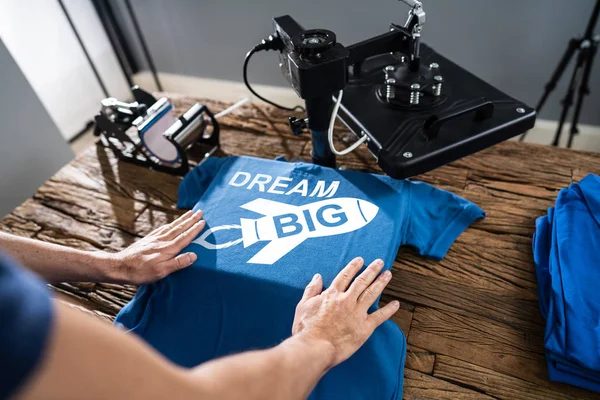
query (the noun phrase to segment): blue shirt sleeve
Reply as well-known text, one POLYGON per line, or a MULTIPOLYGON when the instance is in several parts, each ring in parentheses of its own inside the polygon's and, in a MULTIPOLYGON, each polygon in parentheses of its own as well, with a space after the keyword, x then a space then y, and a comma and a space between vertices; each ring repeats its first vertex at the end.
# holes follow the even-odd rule
POLYGON ((188 209, 193 208, 204 193, 206 191, 221 168, 231 157, 221 158, 211 157, 186 174, 179 187, 177 208, 188 209))
POLYGON ((17 265, 16 262, 0 253, 0 371, 0 398, 8 398, 21 386, 32 373, 40 360, 50 333, 52 320, 52 306, 47 287, 37 278, 33 274, 17 265))
POLYGON ((416 248, 420 255, 426 256, 435 259, 442 259, 458 236, 475 220, 485 218, 485 212, 474 204, 450 192, 436 188, 425 183, 405 181, 405 185, 402 189, 404 193, 404 199, 403 203, 405 208, 404 229, 401 243, 416 248))

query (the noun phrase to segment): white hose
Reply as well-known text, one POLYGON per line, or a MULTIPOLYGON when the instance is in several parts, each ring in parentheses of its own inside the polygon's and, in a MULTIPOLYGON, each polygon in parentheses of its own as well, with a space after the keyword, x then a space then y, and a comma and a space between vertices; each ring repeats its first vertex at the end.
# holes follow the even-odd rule
POLYGON ((224 110, 214 115, 214 118, 217 119, 230 113, 240 107, 244 104, 250 100, 247 96, 236 103, 224 110))
POLYGON ((328 139, 330 148, 333 154, 340 156, 346 155, 353 151, 368 139, 368 135, 364 135, 358 140, 353 144, 347 148, 341 151, 336 150, 334 146, 333 139, 333 133, 335 122, 341 102, 343 93, 343 90, 340 90, 339 94, 333 109, 328 130, 328 139))

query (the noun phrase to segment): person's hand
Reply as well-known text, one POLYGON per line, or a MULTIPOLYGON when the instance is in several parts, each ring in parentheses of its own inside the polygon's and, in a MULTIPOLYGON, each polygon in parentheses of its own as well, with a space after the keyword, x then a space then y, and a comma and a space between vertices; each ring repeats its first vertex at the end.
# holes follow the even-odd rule
POLYGON ((329 343, 333 350, 333 367, 347 359, 362 346, 378 326, 391 317, 399 309, 399 301, 393 301, 369 315, 368 310, 391 280, 391 271, 386 271, 380 275, 384 262, 378 259, 371 264, 353 281, 365 262, 359 257, 350 262, 336 277, 329 288, 323 291, 323 283, 320 275, 316 274, 306 288, 302 298, 297 306, 292 329, 292 335, 304 335, 311 340, 322 341, 329 343))
POLYGON ((196 212, 188 211, 177 219, 169 224, 160 227, 122 251, 107 255, 113 266, 113 280, 126 283, 139 284, 149 283, 160 279, 175 271, 188 267, 195 261, 197 256, 191 252, 179 254, 201 232, 205 225, 201 211, 196 212))

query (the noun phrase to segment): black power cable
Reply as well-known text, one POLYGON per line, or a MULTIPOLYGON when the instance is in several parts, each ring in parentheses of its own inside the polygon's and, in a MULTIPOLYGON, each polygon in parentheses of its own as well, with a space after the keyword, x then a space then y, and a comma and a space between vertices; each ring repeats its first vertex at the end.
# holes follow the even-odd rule
POLYGON ((267 103, 277 108, 289 111, 297 111, 295 110, 305 111, 304 107, 300 106, 290 107, 286 107, 269 100, 258 94, 251 86, 248 80, 247 73, 248 64, 252 56, 259 51, 266 50, 280 50, 283 46, 282 40, 278 38, 271 35, 267 39, 263 39, 260 44, 257 45, 253 48, 246 54, 243 66, 243 79, 246 86, 251 93, 258 98, 267 103))

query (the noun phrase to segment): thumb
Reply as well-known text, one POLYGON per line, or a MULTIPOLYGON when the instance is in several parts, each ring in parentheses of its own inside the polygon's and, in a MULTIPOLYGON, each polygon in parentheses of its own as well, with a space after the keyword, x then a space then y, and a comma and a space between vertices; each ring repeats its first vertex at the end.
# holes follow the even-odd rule
POLYGON ((318 295, 322 292, 323 284, 321 275, 317 273, 313 277, 310 283, 306 286, 300 304, 315 296, 318 295))

